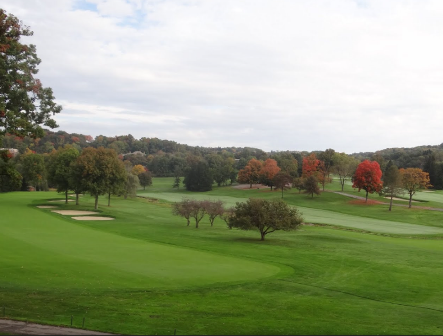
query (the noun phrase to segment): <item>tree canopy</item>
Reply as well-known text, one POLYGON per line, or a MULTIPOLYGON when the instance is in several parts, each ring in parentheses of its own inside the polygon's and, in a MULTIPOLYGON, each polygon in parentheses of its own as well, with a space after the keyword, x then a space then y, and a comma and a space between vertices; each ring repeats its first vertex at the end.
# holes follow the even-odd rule
POLYGON ((381 181, 382 173, 379 163, 377 161, 373 161, 365 160, 359 164, 357 168, 353 177, 353 188, 358 188, 359 192, 362 189, 366 191, 366 203, 368 198, 368 193, 380 192, 382 188, 383 184, 382 179, 381 181))
POLYGON ((41 61, 37 56, 35 45, 20 43, 22 36, 32 36, 33 32, 14 16, 0 9, 0 134, 10 133, 20 136, 30 135, 36 137, 41 137, 44 133, 41 125, 53 128, 57 127, 55 120, 51 119, 51 116, 61 111, 62 107, 54 102, 53 92, 51 88, 44 88, 40 80, 34 77, 38 71, 37 67, 41 61))

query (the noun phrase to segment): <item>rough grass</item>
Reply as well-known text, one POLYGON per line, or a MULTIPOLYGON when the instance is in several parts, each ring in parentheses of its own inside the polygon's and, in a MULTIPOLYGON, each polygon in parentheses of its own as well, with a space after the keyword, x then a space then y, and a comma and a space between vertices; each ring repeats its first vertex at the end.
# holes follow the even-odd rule
MULTIPOLYGON (((79 223, 45 209, 34 208, 38 204, 48 204, 43 200, 55 197, 53 193, 35 193, 0 194, 2 251, 0 263, 0 307, 5 306, 8 317, 55 324, 69 324, 72 314, 74 326, 80 327, 85 316, 87 328, 125 334, 381 334, 442 334, 443 300, 442 271, 443 242, 439 240, 393 238, 305 225, 299 232, 274 232, 262 243, 258 233, 226 229, 225 223, 217 219, 213 228, 205 218, 198 229, 187 227, 185 220, 172 216, 170 203, 160 200, 113 198, 111 208, 106 207, 106 198, 100 198, 100 211, 105 215, 114 217, 115 221, 105 222, 86 221, 79 223), (256 276, 246 279, 214 283, 205 280, 223 277, 216 268, 228 260, 228 270, 242 274, 243 265, 258 265, 271 271, 267 277, 256 276), (195 278, 192 283, 174 271, 187 266, 203 275, 202 282, 195 278), (166 284, 151 285, 144 264, 161 278, 165 275, 166 284), (22 224, 5 217, 18 212, 27 223, 22 224), (165 264, 156 261, 157 252, 169 247, 170 254, 158 254, 165 264), (187 283, 168 284, 168 276, 187 283), (183 254, 183 264, 167 260, 177 260, 177 254, 183 254), (199 270, 200 261, 205 265, 207 274, 199 270), (189 258, 188 250, 196 258, 189 258), (140 250, 147 253, 138 256, 140 250), (282 271, 273 273, 276 268, 282 271)), ((259 191, 230 192, 230 188, 217 188, 212 192, 198 195, 226 196, 243 198, 259 191)), ((60 204, 60 208, 90 210, 94 200, 85 195, 80 206, 60 204)), ((158 192, 174 192, 168 181, 155 179, 154 184, 158 192)), ((347 203, 340 198, 325 199, 323 193, 315 202, 325 201, 327 208, 347 203)), ((294 196, 291 205, 302 199, 294 196)))

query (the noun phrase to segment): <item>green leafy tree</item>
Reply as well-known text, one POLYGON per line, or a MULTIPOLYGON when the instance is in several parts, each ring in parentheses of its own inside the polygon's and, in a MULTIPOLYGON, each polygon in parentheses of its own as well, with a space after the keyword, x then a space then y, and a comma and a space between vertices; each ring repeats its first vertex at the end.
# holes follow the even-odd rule
POLYGON ((35 187, 36 190, 40 189, 40 187, 45 179, 46 175, 46 169, 44 159, 42 155, 33 153, 31 154, 27 154, 21 157, 22 165, 22 174, 26 181, 35 187))
POLYGON ((397 166, 390 161, 389 161, 386 167, 385 174, 383 178, 383 185, 382 194, 390 197, 390 202, 389 211, 392 211, 393 198, 399 194, 404 192, 400 172, 397 166))
POLYGON ((0 192, 6 192, 19 190, 22 184, 22 177, 15 167, 11 161, 12 155, 6 150, 2 150, 4 151, 0 151, 0 192))
POLYGON ((70 179, 72 167, 72 163, 75 162, 79 154, 78 150, 69 145, 65 145, 52 153, 50 155, 48 166, 48 181, 57 187, 57 192, 65 192, 65 203, 68 204, 68 191, 73 189, 72 188, 70 183, 70 179))
POLYGON ((212 174, 209 167, 207 163, 202 161, 200 161, 195 163, 188 169, 186 173, 183 181, 188 191, 207 191, 212 190, 212 185, 213 179, 212 174))
POLYGON ((37 67, 41 61, 37 56, 35 45, 22 43, 20 38, 32 36, 33 32, 14 16, 0 9, 0 135, 9 133, 21 136, 28 135, 41 138, 44 134, 40 124, 52 128, 58 127, 55 121, 50 117, 61 111, 62 107, 54 103, 54 96, 51 88, 44 88, 40 80, 34 77, 38 71, 37 67))
POLYGON ((178 166, 175 166, 174 171, 174 182, 172 187, 175 188, 179 189, 180 187, 182 173, 182 169, 178 166))
MULTIPOLYGON (((132 173, 127 171, 123 162, 119 159, 114 150, 108 149, 106 153, 107 167, 111 168, 107 173, 106 189, 108 196, 108 206, 110 206, 111 200, 111 195, 120 195, 123 193, 127 198, 128 188, 128 183, 129 177, 132 173)), ((138 184, 138 177, 136 181, 132 182, 138 184)), ((131 195, 133 194, 131 188, 130 191, 131 195)), ((134 179, 131 179, 131 183, 134 179)))
POLYGON ((282 199, 283 197, 284 190, 290 189, 293 181, 293 177, 289 174, 283 171, 279 171, 274 177, 274 184, 277 189, 281 189, 282 195, 282 199))
POLYGON ((319 195, 320 195, 320 189, 318 185, 318 181, 316 177, 313 175, 312 175, 304 179, 303 188, 304 189, 306 194, 310 194, 313 199, 314 195, 314 194, 319 195))
POLYGON ((296 230, 300 226, 303 220, 301 215, 298 210, 289 206, 282 200, 274 200, 254 199, 250 198, 248 201, 241 203, 237 201, 233 215, 229 219, 229 227, 234 228, 238 228, 242 230, 258 230, 260 233, 262 242, 264 240, 266 235, 278 230, 285 230, 283 231, 296 230))
POLYGON ((144 189, 145 190, 147 186, 151 186, 152 184, 152 175, 150 171, 147 171, 143 172, 138 175, 139 181, 139 183, 144 189))
POLYGON ((138 176, 131 173, 127 174, 127 175, 124 193, 124 198, 126 199, 128 196, 132 198, 135 197, 136 197, 136 192, 139 185, 139 181, 138 176))
POLYGON ((333 170, 339 177, 340 182, 341 186, 341 190, 343 191, 346 180, 352 177, 359 163, 359 161, 353 157, 344 153, 335 153, 334 164, 333 170))

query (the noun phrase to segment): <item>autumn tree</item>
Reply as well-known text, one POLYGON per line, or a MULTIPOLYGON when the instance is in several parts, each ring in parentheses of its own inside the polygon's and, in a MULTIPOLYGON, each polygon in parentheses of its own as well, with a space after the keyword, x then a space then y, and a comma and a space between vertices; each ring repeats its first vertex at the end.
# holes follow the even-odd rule
POLYGON ((274 176, 274 180, 273 182, 275 186, 277 189, 281 189, 282 195, 282 199, 284 190, 290 189, 293 181, 293 177, 289 174, 285 172, 281 171, 274 176))
POLYGON ((393 197, 394 197, 403 192, 402 182, 400 173, 398 167, 390 161, 386 167, 386 168, 383 180, 383 185, 382 194, 390 198, 390 202, 389 211, 392 211, 393 197))
POLYGON ((337 153, 335 154, 333 171, 339 176, 341 186, 341 190, 343 191, 346 180, 352 178, 353 175, 359 163, 359 161, 353 157, 344 153, 337 153))
POLYGON ((33 32, 14 16, 0 9, 0 135, 9 133, 21 136, 29 135, 35 137, 43 137, 42 125, 52 128, 58 127, 55 121, 50 117, 61 111, 62 107, 54 103, 54 96, 51 88, 44 88, 40 80, 34 77, 38 71, 37 67, 41 61, 37 56, 35 45, 22 43, 20 38, 32 36, 33 32))
POLYGON ((242 230, 258 230, 260 233, 262 242, 267 234, 280 230, 288 231, 291 230, 296 230, 301 224, 303 220, 299 211, 291 207, 282 200, 274 200, 254 199, 250 198, 245 202, 237 202, 235 208, 234 212, 229 219, 229 228, 238 228, 242 230))
POLYGON ((379 163, 377 161, 373 161, 365 160, 359 164, 354 174, 353 179, 353 188, 358 188, 358 192, 362 189, 366 191, 366 203, 367 201, 369 193, 380 192, 383 186, 383 183, 381 179, 382 173, 379 163))
POLYGON ((191 211, 190 214, 191 217, 194 218, 196 225, 195 227, 197 228, 199 227, 199 223, 203 218, 207 212, 206 211, 205 201, 192 200, 190 204, 191 211))
POLYGON ((318 165, 317 168, 317 178, 318 182, 322 185, 322 189, 324 192, 325 188, 325 184, 331 182, 331 178, 329 177, 330 173, 330 172, 325 164, 325 162, 320 160, 318 165))
POLYGON ((269 158, 270 159, 268 159, 264 161, 259 173, 259 178, 261 183, 267 186, 270 186, 272 191, 274 184, 274 178, 279 171, 281 170, 277 165, 277 161, 269 158))
POLYGON ((224 211, 223 202, 220 200, 210 201, 212 200, 207 200, 202 203, 205 209, 205 213, 208 215, 211 226, 213 226, 213 223, 216 217, 221 216, 223 215, 224 211))
POLYGON ((191 225, 190 224, 191 213, 192 213, 193 208, 192 204, 193 202, 194 201, 187 198, 183 198, 181 202, 177 202, 173 204, 172 209, 173 216, 174 215, 184 217, 187 221, 187 226, 191 225))
POLYGON ((318 160, 315 154, 316 153, 311 153, 310 155, 303 158, 302 173, 302 177, 307 178, 311 176, 313 176, 317 177, 318 171, 318 165, 320 164, 320 160, 318 160))
POLYGON ((310 176, 304 179, 303 188, 304 189, 306 194, 310 194, 313 199, 314 194, 319 195, 320 195, 320 190, 318 186, 318 182, 317 178, 313 175, 310 176))
POLYGON ((241 183, 246 183, 250 184, 250 188, 252 188, 252 184, 255 184, 260 182, 260 172, 262 168, 263 162, 253 158, 247 164, 243 169, 239 170, 238 177, 238 182, 241 183))
POLYGON ((432 186, 429 179, 429 175, 427 172, 423 172, 421 168, 408 168, 404 169, 400 169, 401 182, 404 189, 408 192, 409 196, 409 208, 411 208, 412 202, 412 198, 416 191, 422 189, 426 189, 432 186))
POLYGON ((48 166, 48 181, 56 186, 58 193, 65 192, 65 203, 68 204, 68 191, 73 189, 70 182, 70 178, 72 171, 72 163, 75 162, 79 154, 78 150, 73 147, 69 145, 65 145, 64 147, 60 147, 57 151, 54 151, 50 154, 48 166))
POLYGON ((131 171, 131 173, 138 176, 139 175, 147 170, 145 167, 139 164, 135 165, 134 165, 131 171))
POLYGON ((152 175, 150 171, 148 170, 143 172, 138 175, 139 183, 144 189, 144 191, 147 186, 151 186, 152 184, 152 175))

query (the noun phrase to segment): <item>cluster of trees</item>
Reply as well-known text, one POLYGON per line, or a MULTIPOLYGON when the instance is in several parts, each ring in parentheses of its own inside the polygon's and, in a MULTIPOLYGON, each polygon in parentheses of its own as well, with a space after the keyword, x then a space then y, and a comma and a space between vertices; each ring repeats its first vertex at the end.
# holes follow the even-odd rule
POLYGON ((225 208, 221 200, 213 201, 205 200, 201 201, 188 199, 183 199, 181 202, 173 203, 172 214, 183 217, 187 220, 188 227, 192 217, 195 221, 197 229, 201 220, 207 215, 212 226, 216 217, 223 219, 229 228, 237 228, 243 230, 258 230, 263 241, 267 234, 280 230, 288 231, 297 229, 302 224, 303 220, 301 213, 281 200, 251 199, 246 202, 237 202, 235 207, 225 208))
POLYGON ((78 197, 80 193, 88 192, 95 197, 95 208, 98 208, 98 196, 108 194, 108 207, 110 203, 110 196, 114 195, 135 197, 137 186, 141 185, 145 187, 152 184, 152 176, 142 165, 133 166, 129 161, 121 161, 113 149, 108 149, 101 147, 97 148, 87 147, 81 153, 74 147, 67 145, 44 155, 29 151, 13 159, 8 155, 6 151, 2 151, 3 160, 0 160, 1 191, 9 191, 16 190, 21 187, 26 190, 30 186, 37 190, 47 190, 49 186, 56 188, 58 192, 64 192, 68 202, 68 192, 73 190, 76 195, 76 204, 78 204, 78 197), (15 159, 15 165, 10 164, 15 159))

